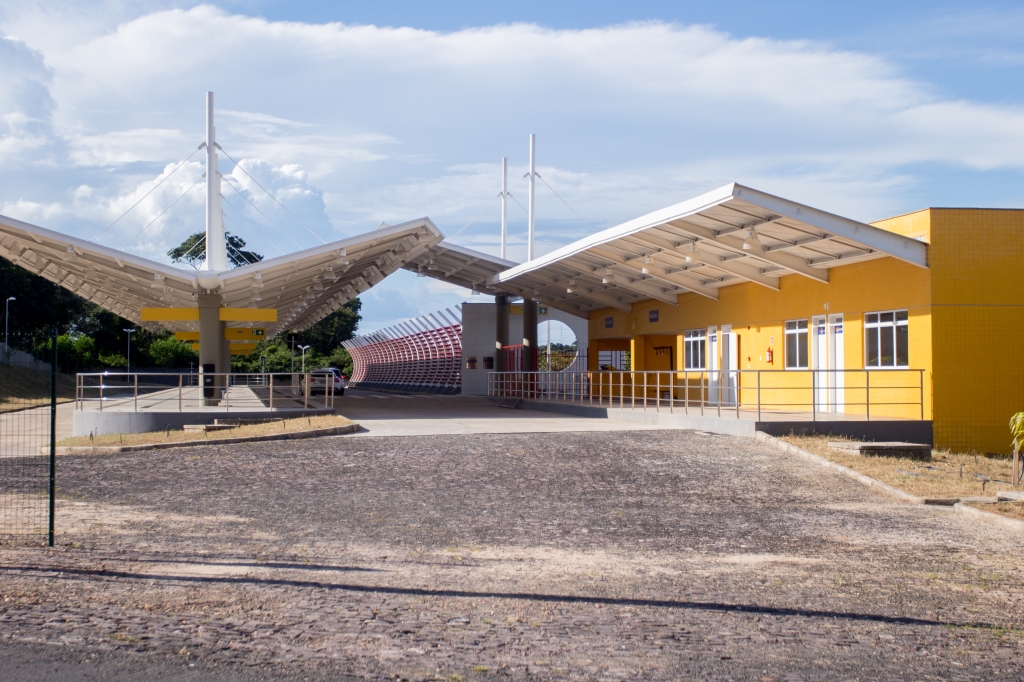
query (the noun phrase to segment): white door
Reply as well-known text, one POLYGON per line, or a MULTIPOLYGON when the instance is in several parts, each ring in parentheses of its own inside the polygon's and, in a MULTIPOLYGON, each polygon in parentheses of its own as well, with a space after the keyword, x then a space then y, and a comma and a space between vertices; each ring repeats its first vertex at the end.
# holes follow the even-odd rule
POLYGON ((831 314, 828 319, 829 331, 829 348, 830 368, 836 371, 831 372, 831 378, 829 400, 834 412, 843 414, 845 401, 844 360, 843 314, 831 314))
POLYGON ((708 402, 716 405, 719 401, 719 388, 720 384, 719 373, 719 349, 718 332, 717 327, 709 327, 707 337, 707 360, 706 364, 708 380, 708 402))
POLYGON ((721 332, 721 358, 722 364, 721 368, 722 398, 723 405, 735 406, 737 397, 737 388, 738 350, 737 335, 731 331, 731 325, 723 325, 721 332))
POLYGON ((822 316, 812 318, 811 325, 812 346, 811 350, 812 356, 812 367, 814 371, 814 396, 815 412, 829 412, 830 405, 829 394, 830 378, 829 345, 827 318, 822 316))

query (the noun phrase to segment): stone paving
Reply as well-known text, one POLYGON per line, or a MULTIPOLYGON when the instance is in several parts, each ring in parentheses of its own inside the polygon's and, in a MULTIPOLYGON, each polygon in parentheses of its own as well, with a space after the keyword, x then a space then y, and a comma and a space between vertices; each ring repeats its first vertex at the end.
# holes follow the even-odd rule
POLYGON ((44 662, 61 680, 93 670, 153 669, 152 679, 286 679, 659 679, 827 680, 846 679, 1019 679, 1024 661, 1024 537, 938 509, 905 505, 753 441, 688 431, 496 434, 399 438, 335 438, 60 459, 59 547, 0 549, 0 679, 44 662))

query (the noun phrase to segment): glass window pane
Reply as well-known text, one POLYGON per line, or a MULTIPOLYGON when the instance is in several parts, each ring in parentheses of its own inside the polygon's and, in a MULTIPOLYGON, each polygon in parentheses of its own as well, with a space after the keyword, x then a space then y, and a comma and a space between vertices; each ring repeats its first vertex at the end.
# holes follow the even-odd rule
POLYGON ((788 321, 787 323, 786 321, 786 330, 792 330, 796 329, 796 322, 792 321, 788 321))
POLYGON ((896 327, 896 365, 903 367, 909 366, 909 357, 908 326, 903 325, 896 327))
POLYGON ((895 362, 894 353, 894 329, 891 327, 885 327, 879 330, 881 338, 880 356, 879 361, 881 366, 886 367, 894 366, 895 362))
POLYGON ((879 367, 879 348, 878 337, 879 331, 876 327, 867 331, 866 335, 867 357, 866 363, 868 367, 879 367))
POLYGON ((798 367, 797 352, 797 334, 786 334, 786 357, 785 359, 787 368, 794 368, 798 367))
POLYGON ((696 365, 698 369, 702 369, 706 367, 704 360, 706 351, 705 350, 705 341, 703 336, 699 342, 699 349, 698 354, 696 360, 696 365))
MULTIPOLYGON (((798 346, 799 360, 798 368, 808 368, 808 335, 805 331, 798 334, 799 342, 798 346)), ((803 324, 806 328, 806 323, 803 324)))
POLYGON ((807 329, 809 323, 805 320, 800 320, 802 321, 797 321, 797 328, 800 329, 807 329))
POLYGON ((881 323, 891 323, 893 320, 893 312, 887 312, 879 314, 879 319, 881 323))
POLYGON ((908 311, 896 311, 895 316, 897 321, 904 321, 908 320, 908 311))
POLYGON ((866 324, 870 324, 873 325, 878 323, 878 316, 876 313, 866 314, 866 324))

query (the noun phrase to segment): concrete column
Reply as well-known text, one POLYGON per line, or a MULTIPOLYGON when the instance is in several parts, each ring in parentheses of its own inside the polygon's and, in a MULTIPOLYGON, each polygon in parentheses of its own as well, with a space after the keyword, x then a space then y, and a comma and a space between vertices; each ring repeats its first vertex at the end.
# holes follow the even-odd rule
POLYGON ((526 356, 524 359, 524 371, 537 371, 538 306, 537 302, 524 298, 523 307, 523 342, 526 352, 526 356))
POLYGON ((496 314, 496 330, 495 353, 495 370, 499 372, 508 371, 505 366, 502 348, 509 345, 509 300, 508 296, 502 295, 495 296, 496 314))
MULTIPOLYGON (((222 299, 219 294, 199 294, 197 298, 199 309, 200 344, 199 358, 201 375, 205 370, 206 366, 212 365, 215 372, 221 372, 224 366, 222 354, 222 349, 224 334, 224 325, 219 318, 219 311, 222 299)), ((220 398, 220 390, 223 386, 223 381, 220 377, 214 381, 214 387, 213 396, 205 395, 207 405, 218 405, 220 398)))

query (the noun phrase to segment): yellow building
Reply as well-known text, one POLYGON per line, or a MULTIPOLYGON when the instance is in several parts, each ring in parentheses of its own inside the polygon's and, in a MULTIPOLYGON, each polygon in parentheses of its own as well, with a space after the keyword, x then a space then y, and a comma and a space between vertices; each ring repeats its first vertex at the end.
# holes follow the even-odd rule
MULTIPOLYGON (((782 412, 814 412, 825 417, 932 420, 935 447, 964 451, 1009 452, 1008 421, 1012 413, 1024 410, 1024 291, 1020 271, 1024 258, 1024 210, 927 209, 866 226, 734 184, 693 200, 612 229, 555 252, 544 264, 526 263, 504 281, 523 283, 523 295, 556 304, 554 290, 560 283, 567 294, 595 296, 595 307, 589 311, 589 370, 672 371, 657 378, 661 398, 670 380, 672 397, 722 401, 729 390, 729 403, 782 412), (609 305, 599 308, 597 300, 629 291, 609 305)), ((632 375, 634 390, 653 397, 652 387, 638 388, 643 375, 632 375)))

